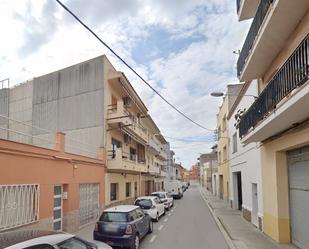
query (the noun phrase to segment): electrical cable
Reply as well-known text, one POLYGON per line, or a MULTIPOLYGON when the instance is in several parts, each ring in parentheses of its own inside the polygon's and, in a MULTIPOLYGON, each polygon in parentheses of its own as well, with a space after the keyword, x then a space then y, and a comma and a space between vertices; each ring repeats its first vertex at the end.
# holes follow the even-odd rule
POLYGON ((210 129, 198 123, 181 111, 163 96, 153 87, 138 73, 120 56, 105 42, 89 27, 75 14, 65 5, 59 0, 54 0, 72 16, 86 29, 97 39, 117 58, 126 66, 144 83, 154 92, 165 102, 176 111, 185 118, 197 126, 209 132, 211 132, 216 131, 211 129, 210 129))

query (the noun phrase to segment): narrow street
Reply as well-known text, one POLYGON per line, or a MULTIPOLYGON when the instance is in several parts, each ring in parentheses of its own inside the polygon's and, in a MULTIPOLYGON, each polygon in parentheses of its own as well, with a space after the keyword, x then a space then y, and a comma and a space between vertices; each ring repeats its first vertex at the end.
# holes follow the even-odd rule
POLYGON ((217 226, 201 195, 197 185, 192 186, 185 192, 184 197, 180 200, 175 200, 175 207, 164 216, 162 216, 159 222, 154 224, 154 230, 152 234, 147 236, 141 243, 141 249, 189 249, 227 249, 228 247, 223 236, 217 226))

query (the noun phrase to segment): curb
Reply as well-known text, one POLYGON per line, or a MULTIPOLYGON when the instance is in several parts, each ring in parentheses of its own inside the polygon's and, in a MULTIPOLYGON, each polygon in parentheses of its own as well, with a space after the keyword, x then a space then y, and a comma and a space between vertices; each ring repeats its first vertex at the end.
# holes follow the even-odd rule
POLYGON ((200 187, 200 193, 202 197, 214 219, 220 231, 223 235, 227 243, 229 248, 232 249, 237 249, 235 245, 233 243, 231 238, 225 229, 223 225, 219 219, 215 214, 209 203, 206 198, 202 192, 203 191, 200 187))

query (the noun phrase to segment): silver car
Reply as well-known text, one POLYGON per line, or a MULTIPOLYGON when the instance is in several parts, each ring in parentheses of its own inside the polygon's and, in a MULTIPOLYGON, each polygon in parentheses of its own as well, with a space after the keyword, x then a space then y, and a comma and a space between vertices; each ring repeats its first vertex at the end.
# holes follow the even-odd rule
POLYGON ((86 241, 74 235, 60 232, 45 231, 27 230, 22 231, 16 231, 10 232, 0 233, 0 249, 36 249, 74 249, 78 248, 93 249, 111 249, 113 248, 104 243, 100 242, 95 242, 95 244, 91 242, 86 241))

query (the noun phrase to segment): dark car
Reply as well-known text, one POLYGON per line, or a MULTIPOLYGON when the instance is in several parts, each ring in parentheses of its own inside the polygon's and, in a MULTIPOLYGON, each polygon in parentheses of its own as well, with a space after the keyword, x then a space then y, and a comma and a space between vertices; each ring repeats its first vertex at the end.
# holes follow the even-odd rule
POLYGON ((140 241, 144 236, 153 231, 153 224, 151 220, 151 217, 143 212, 140 207, 131 205, 121 205, 104 210, 99 220, 96 224, 95 229, 93 235, 94 240, 102 241, 113 247, 126 247, 132 249, 138 249, 139 247, 140 241))

